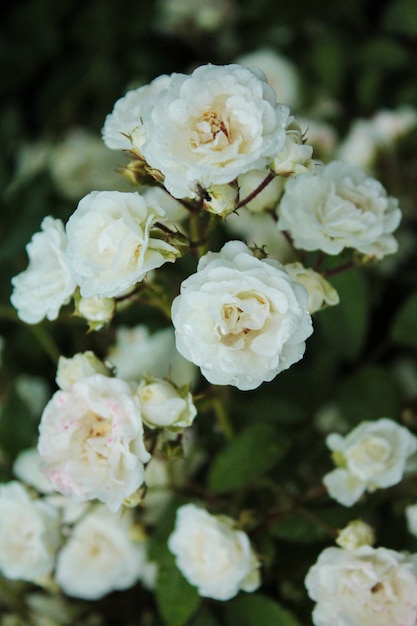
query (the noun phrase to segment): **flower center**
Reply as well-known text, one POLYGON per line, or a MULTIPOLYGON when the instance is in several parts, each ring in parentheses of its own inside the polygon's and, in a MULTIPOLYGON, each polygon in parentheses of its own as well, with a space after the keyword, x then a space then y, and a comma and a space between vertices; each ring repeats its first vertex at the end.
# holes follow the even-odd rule
POLYGON ((270 311, 269 303, 265 297, 256 292, 239 293, 235 302, 224 304, 221 311, 221 320, 216 329, 218 335, 223 344, 239 349, 244 347, 246 338, 249 339, 252 335, 263 327, 270 311))
POLYGON ((215 150, 221 150, 229 145, 231 141, 229 125, 228 121, 223 118, 223 116, 216 111, 205 111, 196 123, 190 134, 190 144, 193 149, 197 149, 201 146, 205 146, 209 143, 215 150))

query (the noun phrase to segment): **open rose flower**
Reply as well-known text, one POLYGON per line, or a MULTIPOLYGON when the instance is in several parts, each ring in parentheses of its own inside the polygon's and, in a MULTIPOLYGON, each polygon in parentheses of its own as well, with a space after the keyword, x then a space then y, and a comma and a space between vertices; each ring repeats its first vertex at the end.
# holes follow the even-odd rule
POLYGON ((379 488, 387 488, 400 482, 404 474, 408 460, 417 450, 417 438, 406 428, 387 418, 382 418, 374 422, 363 422, 344 437, 334 433, 329 435, 326 440, 326 444, 330 449, 337 468, 324 476, 323 481, 331 497, 345 506, 351 506, 367 491, 372 492, 379 488))
POLYGON ((363 546, 354 551, 332 547, 327 548, 321 553, 315 565, 310 568, 305 581, 309 597, 317 603, 313 613, 313 623, 318 626, 415 626, 417 618, 417 555, 409 555, 380 547, 363 546))
POLYGON ((190 584, 197 587, 200 596, 221 600, 228 600, 233 597, 241 590, 249 592, 253 591, 259 587, 260 581, 258 560, 252 548, 248 537, 245 533, 234 528, 234 520, 225 516, 218 517, 211 515, 203 509, 192 504, 181 506, 177 511, 176 526, 168 541, 168 548, 175 555, 177 566, 190 584))
POLYGON ((332 255, 338 254, 345 248, 352 248, 363 254, 379 259, 386 255, 397 251, 398 243, 392 234, 399 224, 401 215, 397 199, 389 196, 381 183, 359 168, 353 167, 339 161, 333 161, 327 165, 317 166, 314 172, 308 172, 288 180, 280 203, 278 226, 280 230, 288 231, 294 241, 296 247, 306 250, 321 250, 332 255))
POLYGON ((115 511, 122 505, 124 499, 130 496, 142 485, 144 478, 144 464, 151 458, 143 443, 143 428, 138 398, 133 394, 128 383, 119 379, 96 374, 76 381, 69 390, 56 392, 44 410, 39 429, 38 449, 43 460, 43 471, 55 489, 74 501, 83 501, 96 498, 107 504, 110 510, 115 511))
POLYGON ((63 223, 58 219, 48 216, 43 219, 40 232, 34 234, 26 248, 29 259, 29 265, 23 272, 12 278, 13 292, 11 296, 11 303, 16 308, 19 318, 29 324, 36 324, 46 317, 49 321, 57 319, 61 307, 69 301, 75 290, 76 284, 72 276, 66 256, 67 239, 63 223))
POLYGON ((68 240, 67 255, 73 276, 79 285, 82 297, 97 295, 103 298, 109 298, 123 294, 144 278, 147 272, 161 266, 166 262, 174 262, 179 252, 171 245, 156 237, 152 229, 155 222, 164 219, 165 213, 162 208, 156 205, 148 205, 143 197, 137 192, 127 193, 114 191, 104 192, 93 191, 80 201, 76 210, 69 219, 66 226, 68 240))
POLYGON ((178 75, 173 77, 167 89, 162 92, 151 109, 147 110, 144 119, 146 139, 142 147, 142 153, 148 164, 161 172, 165 178, 164 183, 171 194, 177 198, 198 197, 198 187, 206 188, 232 182, 237 176, 250 170, 264 168, 285 145, 285 127, 289 112, 288 107, 277 104, 274 91, 267 83, 263 74, 238 65, 217 66, 209 64, 197 68, 190 76, 178 75))
POLYGON ((14 481, 0 485, 0 572, 7 578, 34 581, 50 574, 53 568, 55 556, 60 540, 60 518, 57 511, 41 499, 32 499, 23 485, 17 481, 14 481))
POLYGON ((145 550, 145 541, 136 542, 132 540, 133 528, 133 518, 130 511, 125 511, 121 514, 110 512, 105 506, 99 505, 81 518, 72 530, 68 540, 58 554, 55 578, 64 593, 74 597, 91 600, 95 600, 115 590, 127 589, 137 582, 141 577, 145 564, 146 555, 145 550))
POLYGON ((263 382, 272 380, 276 375, 301 359, 305 350, 305 341, 312 333, 311 317, 307 311, 307 293, 302 285, 293 281, 278 262, 268 259, 258 260, 245 244, 239 241, 230 241, 217 253, 208 253, 200 259, 197 271, 182 283, 180 295, 174 300, 172 307, 172 319, 176 334, 177 349, 185 357, 200 367, 203 374, 209 382, 221 385, 231 384, 242 390, 254 389, 263 382))

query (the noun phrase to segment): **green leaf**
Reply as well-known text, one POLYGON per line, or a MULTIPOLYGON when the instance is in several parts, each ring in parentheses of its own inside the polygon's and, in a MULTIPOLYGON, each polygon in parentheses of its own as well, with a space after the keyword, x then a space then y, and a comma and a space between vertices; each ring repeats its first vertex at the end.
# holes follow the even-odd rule
POLYGON ((202 606, 196 615, 194 616, 188 626, 219 626, 219 622, 215 619, 207 607, 202 606))
POLYGON ((387 8, 383 17, 383 25, 388 32, 414 37, 417 35, 417 13, 415 0, 395 0, 397 1, 388 3, 387 8))
POLYGON ((391 330, 391 336, 392 340, 401 345, 417 347, 417 292, 414 292, 405 302, 399 310, 394 320, 391 330))
POLYGON ((248 596, 242 596, 235 599, 228 603, 225 608, 226 620, 226 626, 300 626, 298 620, 286 609, 279 604, 266 597, 256 594, 248 596))
POLYGON ((199 596, 197 590, 188 583, 176 566, 174 556, 166 550, 164 557, 158 563, 158 572, 155 595, 160 614, 167 626, 184 626, 195 612, 199 603, 199 596))
POLYGON ((399 410, 400 406, 399 395, 396 386, 391 377, 383 368, 373 366, 369 366, 344 380, 339 389, 336 397, 336 401, 339 405, 343 414, 348 420, 350 424, 355 425, 365 420, 373 420, 383 417, 395 417, 399 410))
POLYGON ((329 348, 336 352, 341 356, 353 361, 359 354, 363 346, 364 341, 367 335, 369 306, 367 284, 363 272, 358 268, 356 268, 331 277, 330 281, 339 294, 341 304, 321 311, 317 316, 317 326, 327 343, 329 348))
POLYGON ((317 541, 322 541, 326 536, 325 532, 315 522, 299 513, 297 513, 284 521, 275 524, 270 527, 271 534, 276 538, 286 540, 292 543, 313 543, 317 541))
POLYGON ((276 428, 269 424, 257 423, 246 428, 226 447, 216 456, 209 472, 208 481, 209 488, 215 492, 222 493, 242 487, 266 474, 282 457, 288 448, 288 442, 276 428))

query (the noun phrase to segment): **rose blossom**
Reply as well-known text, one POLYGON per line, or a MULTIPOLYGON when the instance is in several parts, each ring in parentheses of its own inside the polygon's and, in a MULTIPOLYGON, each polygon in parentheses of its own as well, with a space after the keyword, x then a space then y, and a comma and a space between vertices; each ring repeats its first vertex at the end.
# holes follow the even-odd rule
POLYGON ((367 491, 371 492, 379 488, 389 487, 400 482, 406 469, 408 458, 417 451, 417 438, 406 428, 387 418, 382 418, 374 422, 366 421, 362 423, 344 437, 334 433, 329 435, 326 440, 327 445, 333 453, 333 457, 337 468, 324 476, 323 481, 331 497, 345 506, 351 506, 367 491))
POLYGON ((57 511, 40 499, 32 499, 22 484, 16 480, 0 485, 0 571, 6 578, 30 581, 35 581, 50 574, 53 568, 55 555, 60 539, 60 520, 57 511))
POLYGON ((71 274, 65 254, 67 246, 67 240, 63 224, 60 220, 48 216, 43 219, 40 232, 34 234, 26 248, 29 259, 28 267, 23 272, 12 278, 13 292, 11 296, 11 303, 17 310, 19 318, 29 324, 36 324, 46 317, 49 321, 57 319, 61 307, 69 301, 75 290, 76 284, 71 274))
POLYGON ((370 177, 362 170, 336 160, 326 165, 316 167, 315 171, 306 173, 288 180, 280 203, 278 229, 289 232, 296 247, 307 250, 320 250, 333 255, 338 254, 345 248, 353 248, 366 255, 380 259, 385 255, 395 253, 399 245, 391 233, 397 228, 401 218, 401 213, 396 199, 387 195, 382 185, 375 179, 370 177))
POLYGON ((222 385, 229 384, 244 390, 254 389, 265 381, 270 381, 278 374, 302 358, 305 350, 305 339, 312 334, 311 318, 306 309, 307 297, 305 289, 298 283, 294 283, 278 262, 268 259, 258 260, 245 244, 239 241, 228 241, 219 253, 208 253, 200 259, 196 273, 187 278, 181 285, 181 293, 172 304, 172 320, 175 328, 177 348, 183 356, 199 366, 209 382, 222 385))
POLYGON ((147 110, 144 120, 146 131, 146 139, 142 147, 142 153, 148 164, 161 172, 165 178, 164 185, 173 196, 179 198, 198 196, 198 189, 231 182, 239 175, 252 169, 262 169, 283 148, 285 141, 285 126, 289 111, 288 107, 276 104, 276 97, 261 71, 253 71, 235 64, 222 66, 208 64, 197 68, 190 76, 176 75, 166 90, 159 96, 152 109, 147 110))
POLYGON ((115 337, 116 343, 109 349, 108 358, 115 367, 118 376, 126 380, 134 380, 138 382, 145 374, 161 378, 167 377, 176 384, 180 386, 186 384, 194 385, 197 381, 198 370, 195 366, 184 358, 176 349, 174 331, 171 326, 151 333, 145 325, 140 325, 129 327, 121 325, 116 328, 115 337))
POLYGON ((100 505, 94 508, 92 512, 84 515, 72 530, 68 540, 58 554, 55 578, 64 593, 74 597, 90 600, 96 600, 115 590, 128 589, 140 579, 145 562, 145 545, 143 541, 138 542, 132 541, 133 519, 131 511, 125 511, 121 514, 112 513, 105 507, 100 505))
POLYGON ((121 295, 144 278, 147 272, 160 266, 166 262, 173 262, 178 255, 177 249, 153 235, 152 228, 155 222, 164 219, 165 214, 162 208, 156 205, 148 205, 143 197, 137 192, 127 193, 114 191, 104 192, 93 191, 81 200, 76 210, 69 219, 66 226, 68 238, 67 255, 73 275, 80 287, 81 295, 85 297, 96 295, 105 298, 121 295))
POLYGON ((415 555, 408 555, 381 547, 376 549, 370 546, 363 546, 353 551, 332 547, 325 549, 320 555, 315 565, 310 568, 305 581, 309 597, 317 603, 313 613, 313 623, 317 626, 415 626, 417 618, 417 560, 415 555))
POLYGON ((43 471, 55 489, 74 501, 83 501, 96 498, 107 504, 110 510, 116 511, 127 497, 140 487, 144 479, 144 464, 151 458, 143 443, 143 428, 138 398, 134 396, 128 383, 119 379, 96 374, 76 381, 69 390, 56 392, 44 410, 39 428, 38 450, 44 462, 43 471))
POLYGON ((215 517, 199 507, 192 504, 181 506, 177 511, 176 524, 173 532, 168 539, 168 548, 175 555, 177 566, 190 584, 197 587, 200 596, 221 600, 227 600, 235 596, 240 590, 251 592, 258 588, 260 583, 259 570, 259 563, 255 554, 251 547, 248 537, 244 532, 234 529, 234 520, 225 516, 215 517))

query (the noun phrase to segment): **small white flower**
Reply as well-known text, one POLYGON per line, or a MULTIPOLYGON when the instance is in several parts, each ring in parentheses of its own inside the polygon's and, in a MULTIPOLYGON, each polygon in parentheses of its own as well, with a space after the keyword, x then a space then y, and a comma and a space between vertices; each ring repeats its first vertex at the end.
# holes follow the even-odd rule
POLYGON ((142 145, 145 139, 146 135, 144 124, 144 117, 147 110, 152 107, 162 91, 165 90, 171 81, 171 76, 163 75, 157 78, 148 85, 144 85, 136 89, 128 91, 123 97, 116 101, 112 113, 107 116, 102 131, 103 140, 107 147, 111 149, 124 150, 129 150, 133 149, 140 154, 142 145))
POLYGON ((265 75, 270 86, 274 89, 278 101, 292 108, 297 107, 300 100, 300 81, 297 69, 290 59, 282 55, 271 49, 264 48, 244 54, 236 59, 236 63, 251 68, 255 67, 260 69, 265 75))
POLYGON ((197 587, 200 596, 221 600, 227 600, 233 597, 241 590, 249 592, 253 591, 259 587, 260 581, 258 560, 250 544, 249 538, 243 531, 235 530, 233 520, 225 516, 214 517, 201 508, 191 504, 182 506, 178 509, 175 528, 168 540, 168 548, 175 555, 177 566, 190 584, 197 587))
POLYGON ((104 376, 112 376, 112 369, 102 361, 90 350, 85 352, 76 354, 72 357, 68 358, 61 356, 59 357, 56 378, 57 385, 63 390, 68 391, 77 380, 98 373, 104 376))
POLYGON ((304 286, 308 294, 308 298, 307 309, 310 315, 327 306, 333 306, 339 304, 339 297, 336 291, 328 281, 320 274, 309 268, 305 268, 299 261, 294 263, 285 265, 285 269, 290 276, 294 281, 298 282, 304 286))
POLYGON ((333 255, 338 254, 345 248, 352 248, 366 255, 380 259, 385 255, 395 253, 399 245, 391 233, 397 228, 401 218, 401 213, 396 199, 387 195, 382 185, 375 179, 370 177, 362 170, 334 160, 327 165, 318 166, 315 170, 289 179, 280 203, 278 229, 290 232, 296 247, 307 250, 320 250, 333 255))
POLYGON ((27 269, 12 278, 13 292, 11 296, 11 303, 16 308, 19 318, 29 324, 36 324, 46 317, 49 320, 56 320, 63 305, 68 303, 76 288, 76 283, 72 277, 66 256, 67 240, 63 224, 60 220, 48 216, 43 219, 40 232, 34 234, 30 243, 26 246, 29 262, 27 269))
POLYGON ((351 522, 344 528, 338 532, 336 543, 342 548, 348 550, 355 550, 364 545, 372 546, 375 541, 375 533, 373 528, 366 523, 359 519, 351 522))
POLYGON ((68 238, 67 255, 72 273, 80 288, 81 296, 86 297, 96 295, 102 298, 109 298, 123 294, 142 280, 149 271, 176 259, 178 252, 173 246, 155 237, 151 229, 156 221, 164 219, 165 215, 163 209, 155 205, 149 206, 139 192, 125 193, 115 191, 103 192, 94 191, 83 198, 75 211, 69 219, 66 226, 68 238))
POLYGON ((166 380, 149 377, 140 382, 137 392, 140 403, 142 418, 145 423, 151 428, 162 428, 164 427, 177 429, 185 428, 191 425, 197 413, 192 397, 187 388, 178 388, 173 384, 166 380))
POLYGON ((143 443, 143 428, 138 400, 127 383, 119 379, 96 374, 76 381, 69 390, 56 392, 44 410, 39 428, 40 435, 38 449, 44 462, 43 471, 55 489, 73 501, 83 501, 96 498, 107 504, 110 510, 115 511, 122 505, 124 499, 130 496, 142 485, 144 478, 144 464, 151 458, 143 443))
POLYGON ((210 383, 223 385, 230 384, 242 390, 254 389, 263 382, 272 380, 276 375, 301 359, 305 350, 305 339, 312 334, 311 318, 306 310, 307 296, 304 287, 298 283, 294 283, 278 262, 268 259, 258 260, 245 244, 239 241, 228 241, 219 253, 208 253, 200 259, 196 273, 187 278, 182 284, 180 294, 174 301, 172 307, 172 320, 175 328, 177 348, 182 355, 200 367, 203 374, 210 383))
POLYGON ((77 201, 92 189, 101 190, 108 190, 112 189, 120 191, 128 190, 129 184, 117 171, 123 161, 115 152, 109 150, 103 143, 100 136, 84 128, 74 128, 69 131, 63 139, 52 148, 49 154, 48 163, 52 179, 60 193, 69 199, 77 201))
POLYGON ((387 418, 382 418, 373 422, 363 422, 344 437, 334 433, 329 435, 326 440, 326 444, 333 453, 333 457, 337 468, 324 476, 323 481, 331 497, 345 506, 352 506, 367 491, 371 492, 379 488, 387 488, 400 482, 404 474, 408 460, 417 450, 417 438, 406 428, 387 418))
POLYGON ((0 571, 6 578, 30 581, 35 581, 50 574, 53 568, 55 555, 60 539, 60 521, 57 511, 40 499, 31 499, 23 485, 17 481, 14 481, 0 485, 0 571))
POLYGON ((317 626, 415 626, 417 618, 417 559, 415 555, 408 555, 381 547, 376 549, 370 546, 364 546, 352 551, 333 547, 327 548, 321 553, 315 565, 309 569, 305 582, 309 597, 317 603, 313 613, 313 623, 317 626))
POLYGON ((145 561, 144 542, 134 542, 131 537, 133 522, 131 512, 125 511, 121 514, 111 513, 105 506, 98 506, 91 512, 82 517, 72 530, 69 538, 58 554, 55 578, 64 593, 74 597, 90 600, 96 600, 115 590, 127 589, 136 583, 140 579, 145 561))
POLYGON ((262 169, 283 147, 285 140, 285 126, 289 112, 288 107, 276 104, 276 96, 260 71, 256 72, 237 65, 216 66, 209 64, 196 69, 190 76, 178 75, 173 78, 169 86, 159 97, 144 119, 146 130, 146 139, 142 147, 142 153, 148 164, 161 172, 165 176, 164 184, 171 194, 177 198, 198 197, 199 189, 232 182, 239 175, 252 169, 262 169))
POLYGON ((207 197, 204 198, 203 203, 203 208, 209 212, 224 218, 234 211, 236 208, 238 200, 238 187, 232 184, 224 184, 220 185, 213 185, 207 189, 207 197))
MULTIPOLYGON (((244 205, 246 208, 255 213, 263 212, 276 207, 285 185, 285 179, 276 175, 255 197, 244 205)), ((270 173, 270 169, 266 168, 263 170, 252 170, 238 177, 239 195, 239 200, 243 201, 248 197, 260 186, 270 173)), ((242 211, 240 209, 238 215, 241 215, 242 211)))
POLYGON ((417 536, 417 504, 413 504, 406 507, 405 512, 407 525, 409 532, 416 536, 417 536))
POLYGON ((109 349, 108 358, 115 367, 118 376, 126 380, 133 380, 139 382, 144 375, 148 375, 163 378, 167 377, 177 385, 192 384, 196 382, 198 369, 178 353, 176 348, 174 330, 170 327, 151 333, 145 325, 139 325, 134 327, 118 326, 115 335, 116 343, 109 349))
POLYGON ((303 137, 303 133, 297 120, 292 116, 287 120, 286 131, 286 138, 284 147, 275 157, 272 163, 271 168, 276 174, 287 177, 293 175, 301 174, 314 169, 314 162, 312 159, 313 147, 305 142, 303 137))

